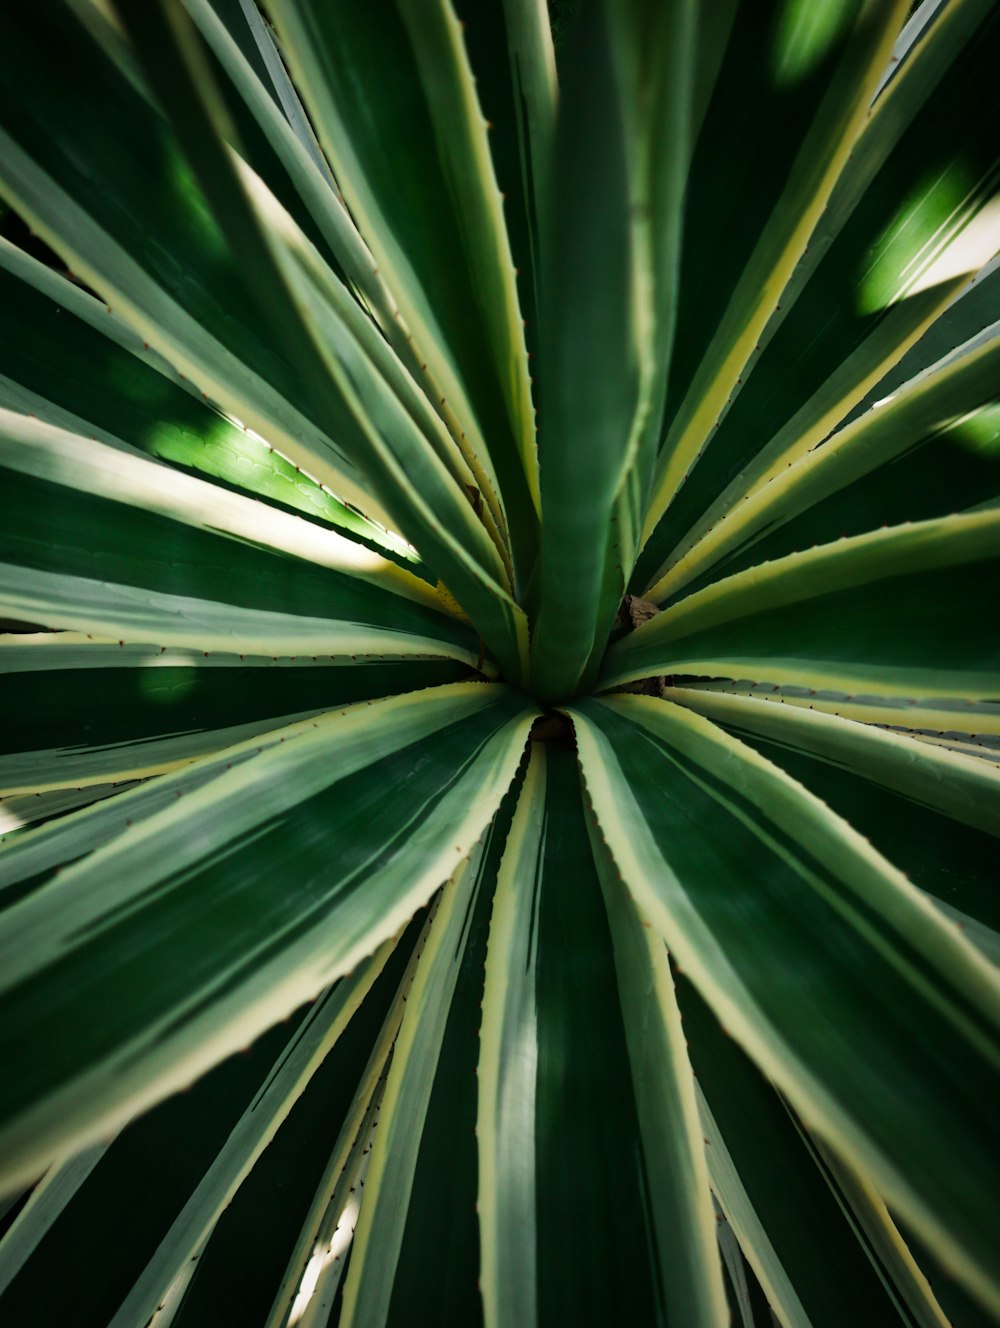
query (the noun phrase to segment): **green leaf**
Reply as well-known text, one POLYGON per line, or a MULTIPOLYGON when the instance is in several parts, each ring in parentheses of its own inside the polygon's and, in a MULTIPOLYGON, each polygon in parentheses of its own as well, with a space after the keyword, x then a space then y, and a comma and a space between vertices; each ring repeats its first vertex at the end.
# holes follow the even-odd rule
MULTIPOLYGON (((366 1042, 367 1059, 352 1077, 353 1092, 333 1147, 326 1161, 303 1220, 301 1206, 295 1215, 297 1234, 267 1320, 268 1328, 291 1323, 307 1328, 324 1323, 341 1284, 371 1161, 372 1137, 379 1119, 387 1072, 393 1057, 393 1050, 436 908, 433 904, 425 916, 415 918, 410 925, 411 940, 409 960, 404 973, 396 978, 393 995, 374 1039, 366 1042)), ((256 1208, 246 1203, 244 1222, 252 1222, 256 1208)))
POLYGON ((866 1174, 952 1269, 988 1304, 1000 1304, 992 1253, 997 1237, 988 1176, 997 1163, 996 1121, 988 1106, 1000 1059, 1000 983, 992 969, 859 834, 788 776, 703 718, 666 702, 636 696, 574 706, 573 715, 587 788, 612 856, 642 910, 722 1024, 788 1098, 804 1123, 866 1174))
POLYGON ((367 464, 383 488, 393 493, 396 510, 402 510, 402 525, 418 537, 430 567, 446 577, 448 590, 473 618, 512 681, 524 678, 527 664, 528 631, 526 613, 509 595, 509 572, 503 554, 491 540, 485 521, 481 523, 469 493, 457 487, 441 460, 427 444, 399 399, 389 391, 346 326, 339 322, 327 298, 308 271, 289 269, 289 279, 304 301, 310 325, 322 331, 324 354, 337 358, 329 361, 351 406, 353 420, 364 436, 360 446, 367 464))
POLYGON ((57 1149, 84 1143, 180 1085, 352 966, 397 930, 451 872, 454 861, 475 843, 516 770, 529 723, 524 702, 505 689, 465 684, 356 707, 312 721, 314 730, 230 770, 114 839, 9 911, 5 924, 0 1033, 12 1071, 1 1103, 6 1184, 31 1174, 57 1149), (363 847, 354 836, 359 817, 367 824, 363 847), (383 794, 387 781, 396 791, 388 806, 383 794))
MULTIPOLYGON (((0 845, 33 825, 90 805, 134 788, 142 780, 127 780, 123 782, 107 782, 3 795, 0 799, 0 845)), ((12 895, 6 894, 0 898, 0 907, 14 900, 12 895)))
POLYGON ((502 219, 502 200, 492 173, 485 121, 477 101, 457 19, 448 7, 436 1, 417 10, 402 4, 363 15, 348 5, 274 5, 273 10, 290 64, 345 198, 395 297, 430 377, 463 426, 469 462, 488 501, 497 498, 509 530, 519 582, 528 577, 534 560, 535 518, 530 495, 536 489, 533 415, 513 264, 502 219))
POLYGON ((341 448, 327 438, 298 366, 289 364, 273 337, 262 335, 259 305, 196 184, 167 122, 66 6, 48 1, 12 16, 5 33, 10 75, 0 101, 3 191, 118 313, 198 388, 329 487, 341 499, 358 504, 386 525, 388 519, 370 503, 366 485, 341 448), (90 93, 84 109, 70 94, 60 69, 87 68, 90 93))
POLYGON ((183 469, 205 475, 334 526, 398 559, 420 568, 414 551, 402 540, 348 508, 259 437, 220 413, 118 316, 92 296, 5 241, 0 241, 0 329, 5 375, 0 378, 0 405, 106 442, 122 442, 183 469))
POLYGON ((201 1322, 193 1310, 210 1298, 219 1259, 249 1202, 252 1213, 267 1205, 268 1224, 241 1231, 239 1287, 229 1277, 225 1295, 232 1313, 261 1321, 266 1310, 268 1273, 278 1279, 289 1205, 294 1219, 318 1173, 331 1122, 347 1113, 354 1083, 404 976, 420 924, 417 918, 397 944, 381 947, 389 955, 380 973, 367 961, 349 978, 205 1076, 188 1091, 175 1095, 123 1128, 79 1193, 64 1209, 10 1290, 6 1305, 25 1322, 40 1319, 127 1324, 155 1315, 161 1321, 180 1307, 179 1323, 201 1322), (54 1280, 47 1272, 53 1251, 61 1252, 63 1277, 54 1280))
MULTIPOLYGON (((521 166, 521 183, 532 261, 535 309, 541 301, 539 288, 542 244, 547 231, 546 209, 558 91, 555 56, 547 6, 539 0, 504 0, 503 11, 512 99, 517 129, 518 153, 521 166)), ((508 208, 508 226, 512 214, 508 208)))
POLYGON ((608 915, 634 1091, 649 1177, 657 1257, 665 1289, 669 1287, 670 1317, 686 1325, 725 1323, 724 1293, 708 1197, 709 1177, 697 1107, 695 1076, 690 1062, 668 958, 662 939, 647 926, 613 865, 595 818, 589 817, 588 828, 608 915))
POLYGON ((822 1328, 847 1321, 874 1327, 909 1321, 896 1314, 892 1287, 883 1284, 882 1273, 844 1214, 810 1148, 784 1102, 741 1048, 727 1035, 690 982, 678 977, 678 996, 695 1072, 711 1180, 717 1199, 770 1303, 784 1323, 822 1328), (830 1269, 836 1269, 838 1295, 830 1295, 830 1269))
MULTIPOLYGON (((42 1181, 23 1212, 24 1226, 31 1226, 35 1194, 52 1219, 36 1247, 21 1264, 4 1295, 5 1312, 20 1321, 109 1322, 175 1216, 225 1143, 228 1135, 290 1045, 295 1046, 302 1010, 217 1066, 187 1092, 168 1099, 115 1135, 54 1170, 42 1181), (76 1179, 81 1183, 55 1213, 55 1190, 76 1179), (60 1258, 62 1276, 51 1277, 51 1258, 60 1258)), ((16 1262, 24 1251, 15 1226, 0 1245, 4 1261, 16 1262)))
POLYGON ((14 790, 34 792, 143 777, 338 706, 412 690, 417 685, 456 682, 469 673, 463 666, 443 661, 362 663, 357 661, 244 659, 234 654, 204 654, 97 642, 63 632, 13 638, 0 636, 0 673, 10 712, 0 739, 0 788, 5 798, 14 790))
POLYGON ((671 689, 667 695, 722 724, 798 780, 871 841, 875 848, 906 874, 974 944, 996 963, 1000 905, 995 887, 995 867, 1000 831, 1000 765, 937 745, 922 743, 909 734, 885 732, 868 724, 795 706, 686 689, 671 689))
POLYGON ((394 946, 388 941, 325 994, 305 1016, 283 1053, 233 1126, 228 1137, 174 1219, 154 1253, 112 1319, 110 1328, 146 1321, 154 1313, 177 1279, 183 1277, 190 1262, 202 1253, 218 1219, 339 1040, 383 970, 394 946))
POLYGON ((407 997, 407 1006, 394 1047, 378 1118, 379 1131, 374 1141, 344 1292, 342 1323, 357 1325, 386 1323, 392 1299, 424 1130, 460 973, 464 966, 471 919, 483 887, 484 847, 481 843, 458 869, 442 892, 422 952, 422 960, 407 997))
POLYGON ((481 630, 513 680, 524 675, 527 645, 525 616, 507 595, 507 576, 500 553, 474 514, 466 491, 453 479, 371 361, 355 325, 368 326, 356 305, 258 178, 229 154, 225 141, 227 120, 195 29, 177 8, 133 4, 131 0, 118 0, 124 18, 155 92, 172 114, 179 137, 222 228, 248 270, 259 270, 262 310, 295 353, 309 394, 410 538, 421 538, 434 572, 479 619, 481 630))
POLYGON ((440 634, 455 645, 465 637, 464 658, 476 661, 470 633, 461 624, 428 606, 434 600, 426 585, 386 560, 333 532, 150 461, 10 412, 0 411, 0 465, 3 469, 1 558, 8 567, 0 601, 13 616, 107 636, 122 634, 143 642, 265 654, 315 654, 324 646, 349 654, 391 654, 394 640, 407 655, 436 653, 449 647, 430 643, 440 634), (62 533, 59 543, 50 539, 53 527, 62 533))
MULTIPOLYGON (((250 0, 212 0, 212 9, 233 37, 245 61, 268 94, 280 107, 283 117, 325 178, 332 181, 332 176, 312 129, 306 112, 285 67, 271 24, 250 0)), ((193 0, 189 10, 197 19, 208 14, 197 0, 193 0)))
POLYGON ((867 104, 886 64, 905 6, 837 0, 814 13, 804 0, 787 0, 778 7, 748 9, 737 17, 690 172, 686 269, 694 286, 682 305, 679 344, 685 348, 685 361, 672 374, 672 391, 678 403, 660 453, 643 536, 647 541, 701 451, 782 298, 782 292, 801 257, 865 123, 867 104), (749 216, 732 209, 734 195, 745 203, 749 216), (769 143, 766 155, 753 151, 759 142, 769 143), (707 292, 703 292, 701 272, 708 266, 707 292))
POLYGON ((647 942, 617 881, 602 881, 591 857, 577 775, 569 752, 535 743, 500 869, 488 948, 479 1075, 480 1097, 478 1125, 484 1309, 486 1324, 534 1324, 571 1314, 593 1323, 607 1322, 615 1304, 630 1320, 706 1324, 724 1322, 724 1300, 690 1077, 663 953, 647 942), (619 1167, 594 1170, 586 1158, 609 1147, 622 1159, 619 1167), (646 1027, 633 1022, 639 1005, 645 1007, 646 1027), (626 964, 638 954, 637 972, 626 964))
MULTIPOLYGON (((104 845, 128 828, 174 804, 176 799, 205 785, 221 773, 249 761, 275 745, 287 743, 312 732, 318 722, 313 718, 266 732, 190 762, 161 779, 142 781, 136 786, 96 785, 83 801, 93 803, 103 794, 105 800, 83 808, 44 828, 43 833, 22 836, 18 832, 0 857, 0 902, 5 907, 47 882, 59 868, 104 845)), ((47 798, 60 795, 61 790, 54 795, 32 794, 31 800, 40 799, 44 810, 47 798)), ((21 801, 16 797, 10 799, 16 813, 21 801)))
POLYGON ((998 294, 1000 290, 1000 256, 980 269, 955 300, 911 349, 845 418, 843 425, 849 424, 879 401, 889 398, 906 384, 960 353, 964 347, 977 341, 996 320, 998 294))
POLYGON ((498 867, 504 850, 521 782, 520 776, 508 792, 484 839, 475 904, 465 917, 464 956, 456 981, 421 1137, 387 1321, 394 1328, 405 1328, 421 1315, 435 1322, 477 1324, 482 1321, 481 1272, 481 1241, 478 1221, 472 1220, 478 1209, 478 1152, 476 1130, 481 1025, 487 945, 498 867))
POLYGON ((759 680, 887 696, 906 694, 937 701, 947 698, 993 699, 1000 624, 983 611, 981 587, 994 575, 1000 548, 1000 513, 985 511, 871 532, 754 567, 706 587, 643 624, 610 649, 600 683, 606 688, 650 675, 695 674, 729 678, 756 674, 759 680), (933 627, 926 616, 929 604, 935 605, 933 627))
MULTIPOLYGON (((639 594, 744 498, 824 439, 929 327, 1000 244, 995 193, 1000 102, 986 71, 995 61, 1000 28, 990 3, 949 4, 950 17, 935 26, 866 118, 823 211, 815 214, 797 270, 787 269, 773 290, 751 284, 746 296, 766 301, 769 322, 740 325, 749 342, 720 394, 704 395, 675 450, 665 445, 664 495, 672 510, 656 532, 647 520, 648 543, 634 581, 639 594)), ((700 372, 711 373, 718 362, 710 352, 700 372)), ((877 20, 889 19, 889 5, 880 6, 877 20)), ((822 170, 826 158, 814 157, 811 170, 822 170)), ((686 418, 682 407, 673 430, 686 418)))
MULTIPOLYGON (((338 305, 367 354, 426 437, 434 451, 465 492, 477 491, 476 477, 450 430, 461 435, 449 413, 438 414, 425 392, 437 403, 437 397, 393 298, 379 272, 374 259, 358 233, 325 166, 318 167, 269 96, 207 0, 192 0, 191 15, 238 91, 236 110, 244 112, 227 137, 318 249, 322 257, 333 256, 333 279, 327 276, 327 288, 339 296, 338 305), (247 153, 246 105, 255 133, 259 127, 288 171, 296 193, 304 202, 309 215, 276 188, 272 172, 263 175, 256 156, 247 153), (335 278, 344 276, 370 312, 363 312, 335 278), (316 226, 303 224, 311 218, 316 226)), ((228 28, 237 34, 245 31, 247 20, 242 8, 229 17, 228 28)), ((485 507, 497 543, 503 543, 496 522, 503 524, 500 508, 485 507)), ((226 122, 220 118, 219 130, 227 132, 226 122)))
POLYGON ((885 731, 881 728, 807 708, 771 704, 745 697, 676 687, 665 690, 665 696, 739 733, 741 737, 761 737, 771 743, 801 751, 828 764, 976 828, 1000 836, 1000 770, 990 764, 942 748, 916 747, 910 737, 885 731))
MULTIPOLYGON (((279 195, 301 226, 307 217, 329 252, 339 272, 359 294, 380 328, 410 372, 419 375, 420 365, 394 299, 349 214, 265 22, 254 6, 238 0, 190 0, 187 8, 237 96, 226 101, 236 121, 233 145, 248 149, 248 119, 265 139, 292 186, 293 197, 286 191, 279 195)), ((277 194, 275 172, 264 173, 259 153, 247 157, 248 162, 277 194)))
POLYGON ((326 0, 39 0, 4 17, 0 88, 0 1211, 0 1320, 158 1328, 595 1324, 762 1328, 975 1328, 1000 1316, 997 1083, 1000 1078, 1000 625, 989 594, 1000 570, 997 6, 990 0, 494 0, 326 0))
POLYGON ((926 1276, 918 1265, 881 1198, 863 1176, 853 1171, 818 1140, 812 1140, 817 1155, 827 1167, 832 1190, 849 1212, 851 1220, 872 1251, 873 1260, 882 1264, 913 1320, 921 1328, 950 1328, 950 1323, 936 1297, 926 1276))
POLYGON ((106 1153, 113 1139, 94 1144, 62 1163, 53 1165, 33 1189, 28 1200, 5 1232, 0 1247, 0 1294, 5 1294, 11 1284, 36 1252, 48 1233, 106 1153))
POLYGON ((558 700, 590 685, 637 550, 645 498, 659 434, 674 320, 682 174, 687 159, 690 92, 688 72, 695 33, 692 5, 652 6, 637 3, 588 7, 581 16, 559 105, 548 210, 550 233, 542 251, 541 349, 546 369, 541 397, 543 533, 541 555, 541 607, 534 636, 532 686, 543 699, 558 700), (650 40, 671 53, 671 63, 643 61, 650 40), (600 274, 599 280, 581 280, 581 273, 600 274), (584 434, 595 440, 581 450, 584 434))
POLYGON ((978 336, 937 367, 889 395, 835 435, 750 494, 693 547, 649 590, 650 598, 658 603, 705 579, 707 569, 728 574, 798 549, 887 525, 945 515, 983 500, 1000 499, 1000 399, 996 387, 1000 365, 1000 334, 978 336))
POLYGON ((805 707, 899 732, 927 744, 948 746, 985 759, 996 759, 1000 725, 1000 705, 997 701, 940 698, 923 701, 910 697, 864 693, 849 695, 842 691, 821 691, 801 686, 726 680, 716 681, 684 679, 685 693, 717 692, 768 699, 795 707, 805 707))

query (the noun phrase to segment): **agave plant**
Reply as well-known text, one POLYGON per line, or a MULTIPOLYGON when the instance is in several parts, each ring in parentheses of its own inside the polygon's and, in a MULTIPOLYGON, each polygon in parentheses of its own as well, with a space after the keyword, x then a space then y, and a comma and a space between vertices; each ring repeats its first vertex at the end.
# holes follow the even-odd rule
POLYGON ((1000 814, 1000 397, 999 9, 992 1, 710 0, 493 0, 268 0, 30 0, 3 15, 0 191, 37 239, 0 247, 0 500, 3 846, 0 858, 0 1194, 7 1194, 0 1318, 19 1325, 475 1325, 979 1325, 1000 1317, 1000 900, 996 870, 1000 814))

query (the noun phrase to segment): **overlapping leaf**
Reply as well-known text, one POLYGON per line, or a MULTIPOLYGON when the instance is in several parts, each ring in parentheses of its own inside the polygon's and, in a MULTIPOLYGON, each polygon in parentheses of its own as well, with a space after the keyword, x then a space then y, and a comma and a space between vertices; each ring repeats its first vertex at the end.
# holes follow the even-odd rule
POLYGON ((996 12, 990 0, 930 0, 909 17, 901 0, 466 5, 228 0, 42 0, 4 18, 0 189, 76 276, 0 242, 0 685, 8 718, 0 749, 0 1136, 13 1225, 0 1246, 1 1309, 25 1323, 218 1324, 641 1322, 764 1324, 974 1325, 1000 1313, 995 1261, 1000 922, 994 884, 1000 813, 1000 639, 990 593, 999 568, 996 12), (291 1014, 242 1061, 224 1058, 291 1014), (62 1248, 67 1284, 47 1275, 62 1248))

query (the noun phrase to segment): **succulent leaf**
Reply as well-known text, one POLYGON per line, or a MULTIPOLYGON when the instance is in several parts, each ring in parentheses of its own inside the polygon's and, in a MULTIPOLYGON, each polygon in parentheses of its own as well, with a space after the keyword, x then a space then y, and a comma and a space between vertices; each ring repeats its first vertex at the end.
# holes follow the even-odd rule
POLYGON ((1000 1321, 1000 906, 996 889, 1000 808, 1000 93, 1000 7, 988 0, 519 0, 34 0, 3 15, 0 130, 0 1320, 136 1328, 608 1325, 971 1328, 1000 1321))

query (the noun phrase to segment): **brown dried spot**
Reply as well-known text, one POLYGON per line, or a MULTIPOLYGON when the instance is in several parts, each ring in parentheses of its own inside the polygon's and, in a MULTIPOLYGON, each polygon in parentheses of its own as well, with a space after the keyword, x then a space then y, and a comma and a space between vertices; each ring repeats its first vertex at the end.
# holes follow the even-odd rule
POLYGON ((639 627, 661 612, 660 607, 652 602, 635 595, 626 595, 619 610, 619 617, 623 625, 633 630, 639 627))

